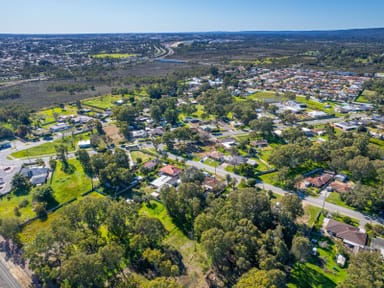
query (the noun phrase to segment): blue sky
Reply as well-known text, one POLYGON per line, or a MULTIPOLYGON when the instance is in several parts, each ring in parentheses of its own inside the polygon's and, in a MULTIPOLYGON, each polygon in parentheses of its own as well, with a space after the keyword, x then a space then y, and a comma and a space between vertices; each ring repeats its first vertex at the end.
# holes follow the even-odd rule
POLYGON ((0 0, 0 33, 99 33, 154 32, 228 31, 263 30, 324 30, 358 28, 384 27, 384 0, 215 0, 66 0, 0 0))

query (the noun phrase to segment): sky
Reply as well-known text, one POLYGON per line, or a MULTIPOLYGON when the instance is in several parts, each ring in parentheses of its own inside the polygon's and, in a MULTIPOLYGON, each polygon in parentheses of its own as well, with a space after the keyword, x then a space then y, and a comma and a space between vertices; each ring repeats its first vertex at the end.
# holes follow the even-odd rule
POLYGON ((265 31, 288 30, 330 30, 360 28, 373 28, 384 27, 384 0, 136 0, 0 0, 0 33, 31 34, 88 33, 173 32, 235 31, 265 31))

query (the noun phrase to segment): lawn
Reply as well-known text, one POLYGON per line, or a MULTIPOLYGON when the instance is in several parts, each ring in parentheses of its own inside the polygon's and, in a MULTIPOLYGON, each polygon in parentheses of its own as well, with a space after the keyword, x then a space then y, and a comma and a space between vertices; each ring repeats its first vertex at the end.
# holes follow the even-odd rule
POLYGON ((169 233, 165 240, 165 243, 177 249, 182 254, 183 262, 187 269, 187 274, 181 281, 184 287, 203 287, 205 283, 204 275, 208 267, 208 261, 206 255, 198 243, 189 239, 183 233, 173 222, 166 209, 160 202, 154 201, 150 201, 151 205, 148 207, 144 203, 140 211, 141 215, 158 218, 169 233))
MULTIPOLYGON (((38 232, 42 231, 49 228, 51 223, 56 219, 60 218, 65 208, 64 207, 60 209, 59 209, 54 212, 49 214, 47 219, 45 221, 37 220, 36 220, 29 224, 25 226, 20 234, 20 238, 22 242, 22 243, 26 244, 30 242, 34 239, 38 232)), ((105 197, 96 192, 93 192, 84 197, 85 198, 91 197, 96 198, 105 197)), ((68 205, 73 205, 74 202, 68 205)))
POLYGON ((15 217, 14 209, 24 200, 28 201, 28 204, 23 208, 19 208, 20 216, 17 218, 21 221, 22 221, 35 217, 35 213, 32 210, 32 205, 31 207, 32 199, 32 194, 31 192, 25 195, 16 195, 12 193, 6 196, 1 197, 0 200, 0 219, 3 218, 10 218, 15 217))
POLYGON ((331 192, 325 201, 343 207, 354 210, 356 209, 348 205, 343 201, 341 200, 340 195, 338 192, 331 192))
POLYGON ((81 140, 85 140, 90 138, 90 133, 81 133, 83 134, 78 134, 74 136, 74 144, 72 141, 72 137, 64 137, 64 139, 61 139, 61 138, 51 142, 47 142, 37 146, 23 150, 18 151, 11 154, 10 156, 16 158, 39 157, 39 156, 56 154, 55 145, 62 144, 66 145, 68 148, 68 152, 72 152, 75 151, 76 147, 76 143, 81 140))
POLYGON ((323 102, 323 103, 316 101, 309 99, 311 100, 306 100, 305 96, 297 96, 296 99, 297 102, 301 103, 306 104, 309 109, 322 111, 330 114, 334 114, 335 113, 334 108, 335 104, 331 102, 323 102), (325 108, 325 105, 329 105, 332 107, 330 108, 325 108))
POLYGON ((282 100, 282 97, 278 97, 275 92, 271 91, 266 91, 262 92, 257 92, 248 96, 246 96, 246 99, 257 100, 261 100, 268 99, 280 101, 282 100))
POLYGON ((321 208, 310 205, 306 205, 303 207, 304 211, 304 215, 300 218, 298 220, 299 223, 305 224, 309 227, 313 227, 317 219, 317 217, 321 210, 321 208))
POLYGON ((364 90, 360 96, 356 99, 356 102, 365 103, 369 103, 368 97, 372 96, 375 92, 370 90, 364 90))
POLYGON ((115 106, 115 102, 125 98, 120 95, 105 95, 103 96, 86 99, 82 101, 82 104, 87 105, 98 108, 104 110, 112 107, 115 106))
POLYGON ((136 57, 137 55, 138 54, 130 53, 99 53, 101 54, 97 54, 90 56, 93 58, 98 58, 102 59, 105 58, 122 59, 132 57, 136 57))
POLYGON ((62 170, 63 163, 58 161, 57 166, 53 174, 52 179, 52 183, 51 185, 54 192, 54 197, 59 203, 63 203, 73 198, 77 198, 83 193, 91 189, 91 182, 90 178, 86 176, 81 165, 79 161, 75 159, 71 159, 67 161, 72 168, 72 173, 67 173, 62 170))
POLYGON ((41 121, 41 125, 45 125, 45 123, 55 122, 56 121, 55 117, 59 116, 70 115, 76 115, 77 113, 77 108, 72 106, 66 105, 63 110, 62 108, 56 107, 44 110, 42 110, 33 115, 33 117, 36 121, 40 119, 41 121))
POLYGON ((131 152, 130 152, 133 162, 135 162, 136 163, 138 158, 142 158, 141 159, 143 163, 153 158, 153 157, 147 154, 140 151, 133 151, 131 152))
POLYGON ((329 288, 336 287, 338 283, 344 282, 347 273, 346 268, 342 268, 337 265, 336 260, 337 251, 336 246, 329 238, 323 238, 317 239, 319 244, 316 244, 318 256, 310 256, 310 259, 305 263, 296 263, 292 269, 288 281, 288 287, 293 288, 293 287, 302 288, 329 288), (326 247, 323 248, 318 245, 322 242, 326 243, 326 247))

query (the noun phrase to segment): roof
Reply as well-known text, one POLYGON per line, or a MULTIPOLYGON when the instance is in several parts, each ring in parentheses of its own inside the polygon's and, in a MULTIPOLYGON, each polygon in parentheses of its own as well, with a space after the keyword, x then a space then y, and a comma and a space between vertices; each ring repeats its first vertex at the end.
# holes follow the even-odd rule
POLYGON ((34 176, 44 175, 48 175, 49 169, 45 167, 25 167, 20 170, 20 173, 26 177, 28 177, 30 178, 34 176))
POLYGON ((172 165, 167 165, 163 167, 160 170, 161 173, 168 175, 172 177, 178 176, 181 172, 182 170, 172 165))
POLYGON ((341 193, 346 193, 351 191, 352 190, 352 186, 350 184, 341 182, 339 181, 335 181, 330 184, 330 185, 333 190, 338 192, 341 193))
POLYGON ((367 234, 362 232, 360 232, 358 228, 348 224, 333 220, 334 219, 329 219, 326 228, 327 231, 333 234, 337 237, 343 239, 344 242, 348 243, 353 245, 356 244, 360 246, 364 246, 366 243, 367 238, 367 234))
POLYGON ((150 160, 146 162, 143 165, 144 168, 147 169, 151 169, 157 166, 158 162, 157 160, 150 160))
POLYGON ((326 173, 325 173, 321 175, 316 177, 309 177, 306 179, 305 180, 312 184, 314 186, 318 188, 322 187, 323 186, 329 182, 333 177, 333 175, 326 173))
POLYGON ((30 181, 32 185, 44 184, 46 181, 48 175, 46 174, 44 175, 39 175, 31 177, 30 181))
POLYGON ((151 185, 155 186, 156 188, 160 188, 166 184, 171 180, 172 180, 172 177, 164 175, 163 175, 151 182, 151 185))
POLYGON ((213 159, 218 160, 222 159, 224 156, 224 154, 218 151, 212 151, 208 153, 207 156, 213 159))

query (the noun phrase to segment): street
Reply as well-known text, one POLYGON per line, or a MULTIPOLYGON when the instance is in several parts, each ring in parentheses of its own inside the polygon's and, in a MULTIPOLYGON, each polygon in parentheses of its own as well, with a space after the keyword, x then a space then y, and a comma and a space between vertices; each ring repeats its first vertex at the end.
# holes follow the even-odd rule
MULTIPOLYGON (((359 212, 340 206, 324 201, 323 197, 316 198, 311 196, 300 195, 304 204, 306 203, 320 208, 324 207, 328 212, 333 213, 338 213, 342 215, 354 218, 360 221, 360 227, 364 227, 365 224, 370 223, 375 224, 379 224, 383 225, 384 219, 380 218, 374 218, 368 215, 365 215, 359 212)), ((236 179, 238 184, 242 179, 246 179, 246 178, 233 173, 229 172, 217 167, 217 168, 210 166, 200 162, 188 160, 187 159, 186 164, 201 169, 205 170, 212 174, 216 174, 224 178, 229 174, 231 177, 236 179)), ((270 190, 274 193, 282 195, 289 193, 289 192, 280 188, 266 183, 262 182, 255 185, 258 187, 265 190, 270 190)), ((168 157, 174 160, 178 159, 180 162, 184 158, 168 153, 168 157)))
POLYGON ((2 257, 0 257, 0 287, 3 288, 22 288, 21 286, 15 279, 10 272, 8 268, 3 261, 4 261, 2 257))

